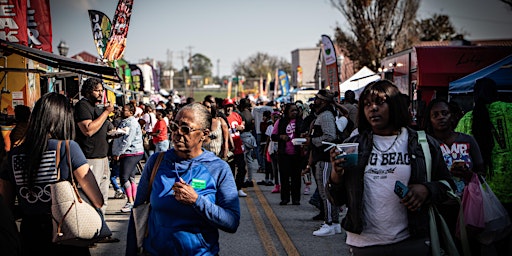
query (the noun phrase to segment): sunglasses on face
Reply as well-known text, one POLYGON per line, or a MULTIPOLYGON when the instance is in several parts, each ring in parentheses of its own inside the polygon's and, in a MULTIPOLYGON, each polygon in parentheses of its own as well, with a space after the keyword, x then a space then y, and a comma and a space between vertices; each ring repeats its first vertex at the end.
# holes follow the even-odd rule
POLYGON ((181 125, 180 127, 177 123, 173 122, 170 122, 169 127, 170 125, 170 129, 172 132, 176 132, 179 130, 182 134, 186 135, 194 131, 203 130, 201 129, 192 128, 186 125, 181 125))

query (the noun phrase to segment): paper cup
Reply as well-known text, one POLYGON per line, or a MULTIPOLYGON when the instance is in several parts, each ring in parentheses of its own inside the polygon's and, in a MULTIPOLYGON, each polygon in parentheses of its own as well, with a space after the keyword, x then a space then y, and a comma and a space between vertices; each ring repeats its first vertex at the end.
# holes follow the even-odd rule
POLYGON ((341 153, 337 156, 336 155, 336 159, 338 159, 343 158, 347 160, 341 165, 344 167, 349 167, 357 165, 358 159, 358 143, 345 143, 341 144, 336 145, 338 149, 341 153))

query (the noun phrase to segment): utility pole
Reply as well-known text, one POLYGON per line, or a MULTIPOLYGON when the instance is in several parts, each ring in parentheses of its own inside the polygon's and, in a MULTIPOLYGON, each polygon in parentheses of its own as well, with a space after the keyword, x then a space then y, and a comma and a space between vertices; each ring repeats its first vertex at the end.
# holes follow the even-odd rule
POLYGON ((192 46, 188 46, 187 48, 189 51, 189 56, 188 60, 189 66, 189 77, 191 80, 190 88, 191 92, 190 97, 193 97, 194 95, 194 84, 192 82, 192 73, 193 75, 192 66, 192 46))
POLYGON ((167 50, 167 63, 166 63, 168 68, 172 69, 173 67, 173 52, 168 49, 167 50))
POLYGON ((186 74, 184 67, 185 67, 184 65, 184 61, 185 53, 182 51, 180 51, 179 59, 180 57, 182 64, 183 81, 183 86, 185 89, 187 85, 186 74))
POLYGON ((220 76, 220 59, 217 59, 217 76, 219 80, 221 79, 220 76))
POLYGON ((169 79, 169 89, 172 90, 174 89, 174 85, 173 81, 174 77, 173 63, 172 57, 173 59, 173 52, 168 49, 167 50, 167 56, 166 71, 164 71, 169 79))
POLYGON ((189 66, 189 74, 191 77, 192 73, 192 51, 193 47, 192 46, 188 46, 187 48, 189 51, 189 56, 188 60, 189 66))

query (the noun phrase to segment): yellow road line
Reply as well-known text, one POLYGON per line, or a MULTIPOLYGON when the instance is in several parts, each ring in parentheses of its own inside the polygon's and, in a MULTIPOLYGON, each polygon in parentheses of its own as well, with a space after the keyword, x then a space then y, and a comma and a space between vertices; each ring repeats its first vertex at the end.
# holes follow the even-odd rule
POLYGON ((255 184, 254 189, 257 197, 264 211, 271 223, 287 254, 288 255, 296 256, 300 255, 297 249, 274 213, 263 194, 259 187, 255 184))
POLYGON ((246 203, 256 228, 256 230, 262 242, 264 248, 268 256, 269 255, 275 255, 277 256, 278 254, 277 250, 265 226, 261 217, 258 213, 258 211, 254 203, 254 202, 250 196, 246 196, 246 203))

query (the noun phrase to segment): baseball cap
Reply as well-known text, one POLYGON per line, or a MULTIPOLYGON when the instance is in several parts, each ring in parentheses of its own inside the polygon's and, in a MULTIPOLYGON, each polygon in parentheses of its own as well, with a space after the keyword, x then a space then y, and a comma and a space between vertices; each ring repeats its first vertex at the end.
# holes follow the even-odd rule
POLYGON ((234 105, 234 101, 232 99, 228 98, 227 98, 223 100, 222 105, 223 106, 234 105))

